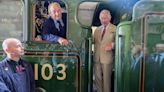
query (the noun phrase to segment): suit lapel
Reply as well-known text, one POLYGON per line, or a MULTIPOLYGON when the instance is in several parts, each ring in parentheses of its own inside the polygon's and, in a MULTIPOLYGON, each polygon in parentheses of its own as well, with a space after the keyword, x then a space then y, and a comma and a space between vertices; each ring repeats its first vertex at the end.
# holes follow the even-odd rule
POLYGON ((101 42, 101 33, 102 29, 101 27, 99 31, 98 29, 98 36, 97 34, 98 38, 97 36, 99 42, 101 42))

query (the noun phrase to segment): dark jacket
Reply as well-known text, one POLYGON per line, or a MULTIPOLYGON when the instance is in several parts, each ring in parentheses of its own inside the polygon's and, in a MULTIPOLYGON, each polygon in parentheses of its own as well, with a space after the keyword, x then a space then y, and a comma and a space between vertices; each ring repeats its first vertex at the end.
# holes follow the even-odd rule
POLYGON ((23 91, 24 92, 35 92, 35 86, 34 75, 31 65, 25 61, 21 59, 20 60, 21 65, 24 67, 24 71, 21 73, 19 73, 15 72, 15 68, 12 67, 15 66, 15 61, 10 60, 9 58, 5 58, 4 60, 0 62, 0 92, 22 92, 22 89, 23 91), (24 86, 25 85, 27 86, 24 86), (23 86, 23 89, 22 88, 23 86))
POLYGON ((42 39, 45 40, 55 42, 57 42, 58 38, 61 37, 66 38, 66 18, 63 18, 66 16, 61 15, 63 16, 62 19, 64 26, 61 26, 61 23, 59 28, 61 29, 59 31, 56 27, 56 25, 53 19, 50 17, 45 21, 43 25, 43 29, 41 33, 42 33, 42 39))

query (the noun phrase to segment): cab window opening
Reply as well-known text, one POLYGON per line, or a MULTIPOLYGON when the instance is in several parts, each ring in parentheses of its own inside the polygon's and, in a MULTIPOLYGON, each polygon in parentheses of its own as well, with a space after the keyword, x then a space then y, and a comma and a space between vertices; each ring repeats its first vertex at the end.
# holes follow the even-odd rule
POLYGON ((67 37, 67 11, 65 3, 59 0, 48 1, 48 0, 46 1, 36 1, 33 6, 33 26, 32 30, 33 28, 32 37, 33 41, 38 42, 50 42, 45 40, 42 38, 44 24, 45 22, 50 16, 48 12, 48 8, 49 4, 54 3, 58 3, 60 5, 61 9, 61 11, 63 23, 65 26, 65 34, 67 37))

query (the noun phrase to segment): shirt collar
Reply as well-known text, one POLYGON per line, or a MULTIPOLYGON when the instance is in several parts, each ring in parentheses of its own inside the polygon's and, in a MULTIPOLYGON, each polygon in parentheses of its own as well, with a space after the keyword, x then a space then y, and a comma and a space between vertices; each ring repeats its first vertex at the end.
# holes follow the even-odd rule
MULTIPOLYGON (((61 19, 59 20, 58 20, 63 28, 64 25, 63 20, 61 19)), ((56 21, 55 19, 54 22, 56 24, 58 24, 57 19, 56 21)))
MULTIPOLYGON (((22 61, 24 61, 20 58, 18 62, 15 61, 10 59, 11 58, 6 57, 6 60, 4 60, 8 63, 9 67, 11 70, 12 71, 15 73, 17 72, 16 66, 18 65, 22 65, 20 66, 24 67, 24 65, 22 61)), ((8 70, 8 66, 6 69, 8 70)))
POLYGON ((7 57, 6 59, 9 64, 16 65, 22 65, 22 59, 20 58, 18 62, 11 59, 7 57))

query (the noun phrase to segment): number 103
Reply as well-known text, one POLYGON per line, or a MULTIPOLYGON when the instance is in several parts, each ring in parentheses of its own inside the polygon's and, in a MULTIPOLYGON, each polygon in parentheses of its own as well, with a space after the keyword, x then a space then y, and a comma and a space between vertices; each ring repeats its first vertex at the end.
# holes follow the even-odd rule
MULTIPOLYGON (((44 80, 50 80, 52 78, 53 74, 53 68, 51 64, 44 64, 41 68, 41 75, 44 80), (49 74, 47 75, 45 74, 46 68, 48 68, 49 74)), ((65 69, 66 71, 66 66, 63 64, 58 64, 57 66, 57 70, 58 68, 62 69, 58 71, 59 73, 60 74, 56 76, 57 80, 62 80, 66 79, 66 73, 65 69)), ((38 64, 34 64, 34 71, 35 75, 34 73, 35 79, 36 80, 38 80, 38 64)))

